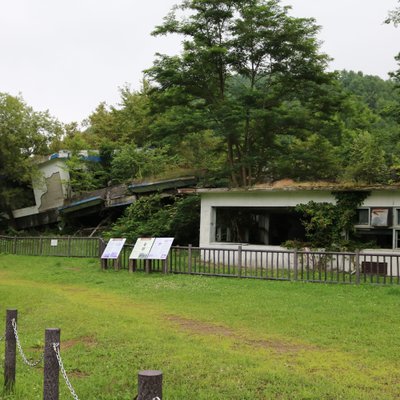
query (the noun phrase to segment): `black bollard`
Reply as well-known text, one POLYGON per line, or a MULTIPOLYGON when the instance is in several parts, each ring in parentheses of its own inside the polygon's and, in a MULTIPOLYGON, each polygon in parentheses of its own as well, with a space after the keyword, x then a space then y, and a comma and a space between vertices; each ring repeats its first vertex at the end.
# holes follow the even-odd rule
POLYGON ((44 361, 44 373, 43 396, 43 400, 59 400, 59 365, 53 345, 55 343, 60 343, 60 328, 49 328, 45 330, 45 338, 44 361))
POLYGON ((16 366, 16 340, 12 324, 13 318, 17 323, 17 316, 18 312, 14 309, 8 309, 6 313, 6 321, 5 344, 5 356, 4 379, 4 388, 6 393, 12 392, 15 384, 16 366))
POLYGON ((139 372, 138 377, 138 395, 137 400, 152 400, 157 397, 162 400, 162 372, 155 370, 145 370, 139 372))

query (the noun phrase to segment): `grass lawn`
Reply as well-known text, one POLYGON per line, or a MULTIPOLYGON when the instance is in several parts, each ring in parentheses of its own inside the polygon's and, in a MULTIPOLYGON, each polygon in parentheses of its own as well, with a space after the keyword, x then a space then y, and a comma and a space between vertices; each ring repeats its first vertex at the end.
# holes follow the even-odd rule
MULTIPOLYGON (((400 287, 390 287, 331 285, 178 275, 170 275, 101 271, 98 260, 0 255, 0 315, 3 322, 6 308, 17 308, 19 334, 25 352, 34 359, 38 357, 44 341, 44 328, 61 327, 61 354, 72 384, 81 400, 131 399, 136 395, 137 371, 144 369, 161 369, 164 374, 164 396, 166 400, 247 399, 400 399, 400 287)), ((17 356, 16 394, 7 397, 0 391, 0 398, 26 400, 42 398, 43 368, 27 368, 17 356)), ((72 399, 60 377, 60 399, 72 399)), ((0 369, 4 366, 3 342, 1 342, 0 369)), ((1 370, 0 382, 3 387, 3 374, 1 370)))

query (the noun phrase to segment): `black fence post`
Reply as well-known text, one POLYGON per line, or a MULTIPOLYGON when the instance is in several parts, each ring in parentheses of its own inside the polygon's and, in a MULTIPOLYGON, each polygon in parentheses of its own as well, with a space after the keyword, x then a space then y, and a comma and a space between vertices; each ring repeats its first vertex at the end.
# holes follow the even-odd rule
POLYGON ((13 254, 16 254, 17 250, 17 238, 18 237, 14 236, 13 241, 13 254))
POLYGON ((192 246, 190 243, 188 246, 188 273, 191 274, 192 272, 192 246))
POLYGON ((43 396, 43 400, 59 400, 59 365, 53 345, 55 343, 60 343, 60 328, 49 328, 45 330, 45 338, 44 361, 44 373, 43 396))
POLYGON ((162 264, 163 274, 168 274, 169 271, 168 266, 168 257, 166 258, 163 260, 162 259, 162 264))
POLYGON ((68 236, 67 243, 67 256, 70 257, 71 255, 71 236, 68 236))
POLYGON ((355 259, 356 278, 356 284, 359 285, 360 283, 360 251, 358 250, 356 250, 355 259))
POLYGON ((18 313, 16 309, 8 309, 6 312, 6 321, 5 344, 5 353, 4 376, 4 388, 6 393, 9 393, 13 391, 15 383, 16 367, 16 340, 13 328, 12 322, 13 318, 17 322, 17 315, 18 313))
POLYGON ((137 260, 135 259, 129 259, 128 263, 129 269, 129 273, 132 273, 136 271, 137 265, 137 260))
POLYGON ((99 238, 99 253, 98 255, 100 259, 100 265, 102 270, 106 270, 107 268, 107 259, 105 259, 101 258, 104 251, 106 247, 105 243, 102 238, 99 238))
POLYGON ((238 256, 238 260, 237 264, 238 270, 238 277, 241 278, 242 276, 242 247, 240 244, 238 247, 238 253, 237 251, 238 256))
MULTIPOLYGON (((294 280, 297 281, 298 279, 298 250, 296 249, 293 250, 294 264, 294 280)), ((289 277, 290 279, 290 276, 289 277)))
POLYGON ((162 400, 162 372, 157 370, 145 370, 138 373, 138 395, 137 400, 152 400, 158 397, 161 400, 162 400))
POLYGON ((150 274, 152 269, 151 260, 147 259, 145 259, 145 272, 146 274, 150 274))

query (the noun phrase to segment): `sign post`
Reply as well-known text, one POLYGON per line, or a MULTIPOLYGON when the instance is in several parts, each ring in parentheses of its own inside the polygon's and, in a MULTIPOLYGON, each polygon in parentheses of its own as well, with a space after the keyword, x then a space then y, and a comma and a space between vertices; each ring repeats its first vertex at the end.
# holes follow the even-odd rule
POLYGON ((174 238, 169 237, 167 238, 138 238, 129 258, 129 271, 132 272, 136 269, 136 263, 138 259, 142 259, 146 261, 145 267, 146 273, 151 272, 151 260, 164 260, 164 268, 163 266, 164 273, 168 273, 167 262, 167 258, 174 239, 174 238))
POLYGON ((119 269, 119 264, 118 262, 119 256, 122 250, 126 240, 126 238, 111 238, 108 243, 106 247, 101 256, 101 261, 102 269, 107 269, 107 261, 109 260, 113 260, 115 270, 119 269))

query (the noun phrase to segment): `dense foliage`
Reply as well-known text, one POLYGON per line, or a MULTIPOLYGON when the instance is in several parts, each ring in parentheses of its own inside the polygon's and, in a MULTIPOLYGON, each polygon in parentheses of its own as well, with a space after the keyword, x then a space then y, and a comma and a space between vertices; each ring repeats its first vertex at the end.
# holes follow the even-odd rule
MULTIPOLYGON (((155 28, 154 35, 179 35, 183 40, 180 54, 172 56, 159 54, 146 71, 140 90, 131 90, 127 84, 120 89, 120 101, 118 105, 99 104, 80 128, 77 123, 62 125, 45 113, 36 113, 20 99, 0 93, 0 209, 11 216, 11 208, 23 206, 23 190, 31 181, 34 170, 31 156, 61 149, 71 149, 72 156, 68 163, 73 192, 78 193, 128 181, 167 178, 185 175, 197 175, 200 186, 244 186, 286 178, 302 181, 341 181, 372 184, 391 184, 400 182, 400 110, 399 71, 392 71, 388 80, 351 71, 328 73, 326 69, 330 57, 319 50, 318 27, 313 19, 295 18, 289 15, 290 8, 282 6, 278 0, 184 0, 167 15, 161 25, 155 28), (79 156, 80 150, 96 150, 102 161, 94 164, 79 156)), ((160 214, 152 213, 150 218, 159 218, 161 225, 176 212, 164 203, 160 214)), ((399 24, 399 7, 389 13, 387 23, 399 24)))
POLYGON ((336 204, 326 203, 318 203, 311 201, 305 204, 299 204, 295 209, 303 216, 302 221, 306 232, 307 244, 313 248, 324 248, 330 250, 353 250, 361 245, 349 239, 350 235, 354 230, 354 222, 356 215, 357 209, 364 201, 369 196, 369 192, 355 192, 349 191, 347 192, 338 192, 334 193, 336 204))
POLYGON ((5 212, 12 222, 12 208, 26 206, 26 190, 31 184, 32 178, 36 178, 34 172, 35 166, 32 155, 48 154, 52 143, 56 143, 61 134, 61 125, 46 113, 36 112, 24 102, 22 98, 9 95, 5 93, 0 93, 0 207, 0 211, 5 212))
MULTIPOLYGON (((343 71, 334 74, 325 72, 328 56, 318 53, 318 28, 312 19, 296 19, 288 15, 288 8, 280 6, 279 1, 246 0, 240 1, 207 1, 191 0, 174 9, 154 31, 155 35, 179 34, 183 38, 181 54, 173 56, 158 55, 152 67, 148 69, 140 91, 133 91, 127 86, 121 89, 121 101, 117 107, 101 103, 87 121, 85 131, 72 133, 65 141, 65 145, 83 148, 99 148, 106 145, 114 149, 113 158, 107 173, 109 183, 135 179, 144 179, 176 170, 198 175, 201 184, 207 186, 244 185, 286 178, 297 180, 319 180, 390 184, 399 181, 400 155, 400 95, 396 88, 396 77, 386 80, 359 72, 343 71)), ((98 187, 104 183, 99 178, 98 187)))
POLYGON ((108 234, 109 237, 124 237, 134 243, 138 237, 166 237, 173 236, 176 243, 181 245, 190 244, 196 245, 198 240, 199 224, 199 214, 200 204, 198 196, 163 198, 159 195, 152 195, 150 196, 142 197, 127 208, 124 214, 112 227, 108 234))

